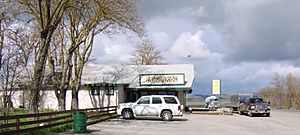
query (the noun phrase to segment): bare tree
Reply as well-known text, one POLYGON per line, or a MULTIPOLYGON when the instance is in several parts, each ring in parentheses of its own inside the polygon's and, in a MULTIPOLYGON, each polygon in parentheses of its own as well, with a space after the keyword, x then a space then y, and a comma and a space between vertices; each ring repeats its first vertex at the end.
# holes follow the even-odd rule
POLYGON ((261 89, 259 93, 259 95, 265 99, 265 100, 270 101, 272 107, 277 108, 285 108, 284 104, 285 100, 283 99, 285 99, 285 95, 283 90, 279 88, 266 87, 266 88, 261 89))
POLYGON ((56 93, 56 95, 59 101, 59 105, 60 109, 65 109, 65 100, 66 92, 70 87, 72 90, 72 108, 78 108, 78 92, 80 88, 82 72, 85 64, 88 62, 93 46, 95 35, 102 33, 112 35, 121 32, 132 31, 143 36, 144 30, 143 24, 140 17, 137 13, 136 5, 135 1, 117 0, 87 0, 85 1, 73 1, 69 2, 70 7, 66 11, 62 22, 60 26, 60 30, 59 34, 55 34, 60 41, 56 42, 57 41, 52 42, 52 46, 48 54, 48 64, 50 69, 53 74, 60 72, 58 76, 52 76, 56 93))
POLYGON ((2 52, 4 41, 4 33, 3 35, 4 31, 3 33, 4 29, 3 31, 2 21, 4 20, 4 13, 2 13, 1 9, 0 12, 0 70, 2 66, 1 60, 2 62, 2 52))
MULTIPOLYGON (((72 108, 78 108, 78 93, 80 88, 81 82, 81 78, 84 66, 87 62, 91 53, 93 47, 94 39, 95 35, 103 32, 107 34, 117 34, 115 33, 130 31, 135 33, 141 37, 144 33, 144 26, 138 13, 137 8, 137 4, 135 1, 117 0, 94 0, 95 3, 89 2, 85 10, 89 13, 87 17, 92 19, 87 21, 83 17, 82 24, 89 24, 87 25, 83 25, 82 29, 73 29, 78 33, 82 33, 84 34, 74 37, 85 37, 81 39, 76 39, 82 42, 82 46, 77 47, 73 58, 73 65, 72 86, 72 108)), ((73 40, 72 36, 70 39, 73 40)), ((77 28, 79 26, 75 25, 77 28)))
POLYGON ((286 93, 288 105, 288 108, 299 109, 300 109, 300 103, 299 105, 300 97, 298 96, 300 92, 300 82, 299 78, 297 78, 291 74, 287 74, 289 75, 286 75, 286 88, 287 86, 286 93))
POLYGON ((147 40, 143 42, 135 47, 135 49, 131 54, 132 58, 131 59, 131 63, 138 65, 145 65, 158 64, 162 64, 164 59, 160 52, 157 48, 153 43, 152 41, 147 40))
POLYGON ((26 41, 28 41, 27 35, 25 29, 24 31, 24 27, 20 26, 21 27, 16 27, 10 28, 5 31, 5 38, 3 46, 3 52, 2 58, 3 58, 1 62, 2 63, 2 67, 0 71, 1 79, 0 77, 1 86, 0 88, 2 91, 3 102, 2 102, 4 110, 5 115, 8 115, 9 111, 9 110, 12 106, 12 102, 11 99, 14 94, 16 91, 21 89, 22 85, 26 79, 24 78, 23 77, 23 72, 25 69, 27 65, 28 56, 29 56, 28 52, 31 52, 31 49, 28 49, 24 50, 26 45, 25 44, 26 41))
POLYGON ((64 27, 64 25, 62 21, 60 28, 54 34, 54 39, 53 39, 51 44, 51 48, 49 48, 48 57, 48 66, 51 73, 51 76, 52 84, 56 97, 58 101, 58 106, 59 110, 65 110, 65 106, 66 100, 65 102, 66 97, 66 93, 69 88, 72 69, 71 59, 73 55, 73 51, 69 51, 71 47, 67 37, 68 36, 64 27))
POLYGON ((50 45, 51 40, 53 34, 61 20, 68 5, 69 0, 19 0, 19 2, 24 8, 24 13, 25 13, 35 21, 36 26, 38 26, 38 30, 40 35, 40 44, 36 47, 38 48, 36 52, 36 58, 34 61, 33 83, 32 92, 32 97, 34 97, 31 101, 32 106, 31 110, 35 112, 38 112, 38 105, 40 90, 42 87, 45 69, 46 59, 47 61, 47 56, 50 45))
POLYGON ((273 85, 273 87, 268 87, 261 90, 260 91, 260 96, 264 97, 265 98, 269 101, 271 101, 271 104, 273 107, 291 109, 299 109, 300 107, 300 82, 299 78, 296 77, 291 74, 288 74, 284 76, 281 76, 277 74, 276 73, 272 83, 273 85))
POLYGON ((0 102, 0 107, 1 111, 4 115, 8 115, 9 111, 9 110, 12 106, 12 103, 11 98, 14 93, 15 88, 18 81, 17 82, 17 77, 20 70, 19 67, 19 63, 20 57, 18 54, 18 50, 16 45, 12 41, 12 32, 13 28, 9 26, 15 21, 12 21, 13 17, 10 9, 11 5, 8 0, 4 0, 0 2, 0 102))

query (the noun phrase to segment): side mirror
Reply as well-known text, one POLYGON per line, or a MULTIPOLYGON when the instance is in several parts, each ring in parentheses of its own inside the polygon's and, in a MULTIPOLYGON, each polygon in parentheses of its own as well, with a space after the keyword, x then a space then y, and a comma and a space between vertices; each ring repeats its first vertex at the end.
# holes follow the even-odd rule
POLYGON ((270 105, 270 101, 266 102, 270 105))

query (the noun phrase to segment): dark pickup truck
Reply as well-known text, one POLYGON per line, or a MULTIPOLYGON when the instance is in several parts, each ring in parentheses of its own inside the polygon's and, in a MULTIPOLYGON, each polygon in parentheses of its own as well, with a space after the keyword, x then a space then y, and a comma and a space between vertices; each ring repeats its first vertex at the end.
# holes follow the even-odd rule
POLYGON ((270 103, 265 101, 261 98, 257 97, 251 97, 253 98, 248 98, 242 102, 240 103, 239 110, 239 114, 247 114, 251 117, 255 115, 265 115, 266 117, 270 117, 270 103))

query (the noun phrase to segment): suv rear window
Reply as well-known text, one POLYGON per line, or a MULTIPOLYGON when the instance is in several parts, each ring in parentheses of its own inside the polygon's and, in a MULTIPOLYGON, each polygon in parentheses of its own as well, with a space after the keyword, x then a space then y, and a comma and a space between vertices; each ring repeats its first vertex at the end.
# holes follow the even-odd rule
POLYGON ((164 97, 165 103, 170 104, 178 104, 175 98, 173 97, 164 97))
POLYGON ((152 104, 161 104, 162 102, 160 97, 153 97, 152 100, 152 104))

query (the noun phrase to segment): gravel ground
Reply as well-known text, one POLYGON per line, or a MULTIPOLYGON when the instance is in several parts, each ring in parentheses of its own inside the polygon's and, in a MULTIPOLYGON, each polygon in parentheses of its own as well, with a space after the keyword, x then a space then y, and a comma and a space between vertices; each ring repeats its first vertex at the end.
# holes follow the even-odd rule
MULTIPOLYGON (((88 132, 85 134, 96 135, 162 135, 205 135, 209 134, 224 135, 240 135, 238 134, 247 135, 293 135, 300 134, 300 111, 278 110, 271 110, 271 117, 250 117, 243 115, 233 114, 235 115, 211 115, 189 114, 184 115, 184 117, 176 118, 174 120, 166 122, 156 118, 145 118, 141 119, 126 120, 119 118, 114 119, 100 123, 88 126, 88 132)), ((66 132, 54 135, 70 134, 74 134, 72 130, 66 132)))

